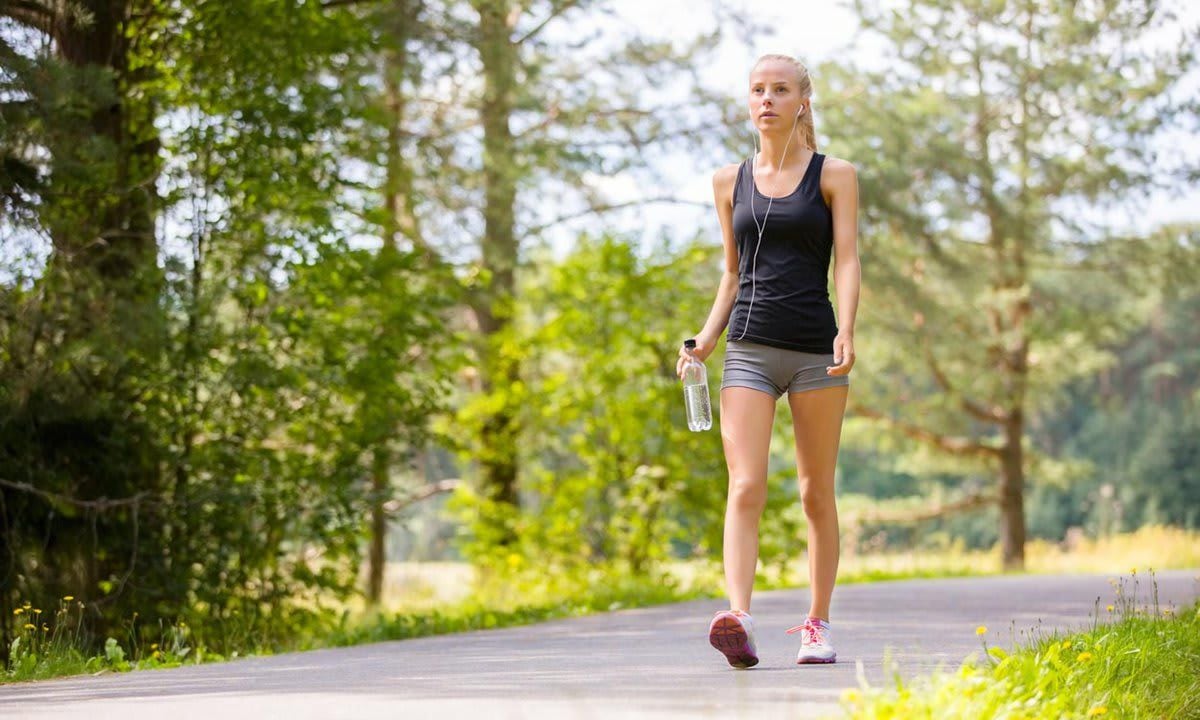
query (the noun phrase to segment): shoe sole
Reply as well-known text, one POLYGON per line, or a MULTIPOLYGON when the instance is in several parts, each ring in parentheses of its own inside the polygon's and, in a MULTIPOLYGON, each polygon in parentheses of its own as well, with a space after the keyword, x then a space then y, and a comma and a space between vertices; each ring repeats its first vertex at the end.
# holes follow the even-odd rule
POLYGON ((748 634, 742 624, 732 614, 715 618, 710 627, 709 636, 710 644, 725 656, 731 666, 740 669, 748 668, 758 664, 759 660, 750 647, 748 634))
POLYGON ((836 655, 830 658, 808 657, 797 659, 797 664, 832 664, 836 663, 836 655))

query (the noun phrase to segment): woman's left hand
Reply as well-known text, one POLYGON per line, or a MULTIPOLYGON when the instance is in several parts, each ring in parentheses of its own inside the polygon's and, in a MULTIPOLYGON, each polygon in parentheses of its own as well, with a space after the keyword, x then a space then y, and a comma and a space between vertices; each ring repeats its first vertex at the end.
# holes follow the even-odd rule
POLYGON ((838 334, 835 339, 833 345, 835 366, 826 367, 827 375, 834 376, 841 376, 849 374, 855 362, 855 355, 852 335, 838 334))

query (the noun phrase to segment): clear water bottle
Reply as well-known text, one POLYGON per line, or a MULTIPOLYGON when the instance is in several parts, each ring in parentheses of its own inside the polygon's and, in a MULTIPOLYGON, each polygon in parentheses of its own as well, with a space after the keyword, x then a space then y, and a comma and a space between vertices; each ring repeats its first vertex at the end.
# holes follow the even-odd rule
POLYGON ((712 425, 712 414, 706 369, 703 363, 692 354, 696 346, 695 339, 687 339, 684 346, 688 351, 689 359, 685 362, 682 375, 688 426, 691 431, 702 431, 710 429, 712 425))

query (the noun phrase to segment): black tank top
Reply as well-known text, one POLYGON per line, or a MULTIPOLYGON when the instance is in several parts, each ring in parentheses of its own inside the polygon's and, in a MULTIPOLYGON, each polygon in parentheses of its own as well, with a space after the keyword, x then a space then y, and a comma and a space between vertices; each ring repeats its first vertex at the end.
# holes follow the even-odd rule
POLYGON ((742 340, 786 349, 815 353, 832 353, 837 330, 836 320, 828 292, 828 272, 833 245, 832 214, 821 193, 820 178, 825 156, 815 152, 798 185, 791 194, 772 200, 757 191, 748 158, 739 168, 733 195, 733 231, 739 254, 739 289, 729 323, 727 340, 742 340), (755 260, 758 231, 751 213, 751 196, 755 216, 761 226, 769 202, 770 209, 755 260))

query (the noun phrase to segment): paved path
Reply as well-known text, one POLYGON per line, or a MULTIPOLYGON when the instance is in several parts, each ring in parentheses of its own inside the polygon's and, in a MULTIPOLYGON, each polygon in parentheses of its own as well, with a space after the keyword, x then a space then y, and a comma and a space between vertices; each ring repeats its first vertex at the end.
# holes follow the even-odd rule
MULTIPOLYGON (((834 628, 840 663, 830 666, 796 666, 793 661, 799 640, 784 633, 808 606, 806 590, 758 593, 754 605, 761 664, 747 671, 732 670, 706 642, 707 619, 724 603, 709 600, 548 622, 539 625, 242 660, 219 664, 0 686, 0 718, 119 720, 362 719, 534 718, 805 717, 836 713, 841 690, 856 685, 856 663, 875 684, 885 678, 883 658, 888 651, 906 677, 930 671, 940 664, 953 666, 980 647, 975 628, 986 624, 989 643, 1010 647, 1038 629, 1075 629, 1089 623, 1098 597, 1102 608, 1114 595, 1106 576, 1011 576, 1007 577, 904 581, 845 586, 835 592, 834 628)), ((1165 572, 1158 576, 1160 603, 1182 606, 1200 595, 1200 572, 1165 572)))

